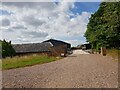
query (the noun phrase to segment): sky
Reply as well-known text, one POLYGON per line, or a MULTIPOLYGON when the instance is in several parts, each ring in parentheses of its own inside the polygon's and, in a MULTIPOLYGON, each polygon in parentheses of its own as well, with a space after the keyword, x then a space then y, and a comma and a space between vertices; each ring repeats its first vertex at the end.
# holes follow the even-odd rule
POLYGON ((86 38, 85 40, 84 34, 87 28, 87 25, 89 21, 90 16, 98 10, 100 2, 67 2, 61 1, 56 3, 54 2, 6 2, 2 3, 0 10, 0 20, 2 23, 0 24, 2 36, 0 35, 1 36, 0 39, 5 39, 8 41, 12 40, 12 44, 34 43, 39 43, 46 40, 51 39, 55 39, 64 41, 72 44, 72 46, 76 46, 83 43, 86 43, 86 38))

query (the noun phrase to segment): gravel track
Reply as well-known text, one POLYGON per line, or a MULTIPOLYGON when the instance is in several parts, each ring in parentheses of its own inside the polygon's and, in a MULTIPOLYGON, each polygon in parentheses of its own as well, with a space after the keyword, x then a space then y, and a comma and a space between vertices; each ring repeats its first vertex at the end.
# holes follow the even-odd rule
POLYGON ((82 50, 75 50, 74 49, 73 54, 90 54, 82 50))
POLYGON ((3 71, 3 87, 6 88, 117 88, 118 86, 118 66, 117 62, 112 60, 108 57, 103 56, 96 54, 74 54, 65 58, 64 59, 49 63, 38 65, 23 68, 7 70, 3 71))

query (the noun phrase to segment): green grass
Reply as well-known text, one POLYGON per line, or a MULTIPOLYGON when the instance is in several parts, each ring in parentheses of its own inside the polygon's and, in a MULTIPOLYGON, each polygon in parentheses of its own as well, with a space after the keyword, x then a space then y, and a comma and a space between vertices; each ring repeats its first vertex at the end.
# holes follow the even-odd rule
POLYGON ((10 58, 6 58, 2 60, 2 69, 4 70, 9 69, 20 68, 21 67, 30 66, 38 64, 48 63, 49 62, 55 61, 59 58, 44 56, 46 55, 40 56, 36 55, 38 56, 34 56, 30 55, 32 56, 26 56, 16 57, 10 58))

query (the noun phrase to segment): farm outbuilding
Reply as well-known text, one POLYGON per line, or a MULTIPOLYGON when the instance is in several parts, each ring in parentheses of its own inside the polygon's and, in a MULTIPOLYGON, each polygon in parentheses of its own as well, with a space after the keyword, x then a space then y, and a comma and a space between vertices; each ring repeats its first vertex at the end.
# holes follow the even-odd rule
POLYGON ((69 51, 71 50, 71 44, 58 40, 53 39, 47 40, 42 43, 49 42, 54 46, 51 48, 50 48, 53 55, 57 55, 57 56, 62 54, 66 55, 68 52, 69 51))
POLYGON ((30 43, 28 44, 16 44, 12 45, 16 52, 16 55, 23 55, 36 54, 45 54, 50 55, 51 53, 49 52, 52 52, 48 49, 53 46, 49 43, 30 43))
POLYGON ((16 55, 22 55, 37 54, 44 54, 50 56, 61 56, 61 54, 62 54, 66 55, 68 50, 70 50, 71 46, 71 45, 65 42, 57 40, 51 39, 46 41, 45 41, 41 43, 36 43, 22 44, 16 44, 12 45, 16 52, 16 55))

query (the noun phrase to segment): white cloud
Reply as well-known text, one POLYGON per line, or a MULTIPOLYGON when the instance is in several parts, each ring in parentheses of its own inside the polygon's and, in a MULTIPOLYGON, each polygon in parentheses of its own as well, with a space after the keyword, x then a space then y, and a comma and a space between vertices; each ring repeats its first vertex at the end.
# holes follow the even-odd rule
POLYGON ((40 26, 45 23, 45 21, 40 19, 36 17, 33 16, 35 15, 30 15, 28 16, 24 16, 23 19, 24 22, 35 27, 36 25, 37 27, 40 26))
POLYGON ((79 40, 74 39, 76 40, 69 40, 65 42, 72 43, 72 46, 76 46, 82 44, 83 42, 79 40))
MULTIPOLYGON (((72 37, 81 36, 79 37, 83 36, 84 33, 86 29, 86 26, 88 22, 88 18, 89 18, 91 14, 88 12, 83 12, 80 14, 74 15, 74 13, 69 12, 70 8, 74 8, 74 2, 64 2, 64 0, 60 3, 56 5, 56 4, 52 2, 48 2, 26 3, 25 2, 21 3, 5 3, 3 4, 3 8, 9 11, 14 13, 10 15, 5 15, 1 17, 10 21, 10 24, 6 23, 4 24, 7 24, 7 28, 5 25, 2 25, 3 38, 7 39, 8 40, 12 40, 13 43, 21 43, 36 42, 40 42, 47 39, 54 38, 58 39, 61 38, 69 38, 71 39, 67 41, 69 41, 74 45, 81 43, 82 39, 80 42, 77 38, 73 40, 72 37), (70 14, 74 16, 74 18, 70 18, 70 14), (9 38, 8 36, 9 34, 9 38)), ((63 40, 64 42, 64 39, 63 40)))

